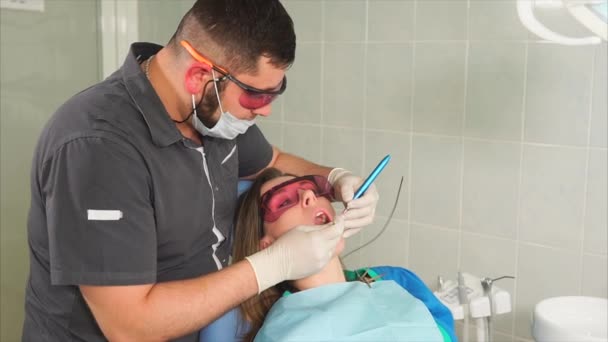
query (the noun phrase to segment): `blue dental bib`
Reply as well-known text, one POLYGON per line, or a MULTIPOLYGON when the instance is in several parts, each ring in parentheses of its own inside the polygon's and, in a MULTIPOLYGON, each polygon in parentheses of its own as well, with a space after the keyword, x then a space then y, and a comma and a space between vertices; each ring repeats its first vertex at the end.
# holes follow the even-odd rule
POLYGON ((443 337, 435 321, 425 305, 393 281, 383 281, 371 283, 371 289, 367 284, 356 281, 328 285, 299 292, 283 297, 276 302, 269 312, 262 327, 255 338, 256 342, 289 341, 390 341, 443 342, 443 337))

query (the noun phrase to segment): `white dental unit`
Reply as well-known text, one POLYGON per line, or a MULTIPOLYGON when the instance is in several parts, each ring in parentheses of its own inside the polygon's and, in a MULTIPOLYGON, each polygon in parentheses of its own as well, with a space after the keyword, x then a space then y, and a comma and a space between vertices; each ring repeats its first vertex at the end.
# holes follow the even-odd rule
POLYGON ((458 272, 458 281, 451 280, 443 281, 442 277, 439 277, 439 289, 434 292, 435 296, 445 305, 449 308, 455 321, 463 320, 463 329, 462 342, 492 342, 492 317, 510 312, 512 309, 510 293, 492 284, 496 281, 507 278, 514 279, 510 276, 501 277, 494 279, 477 277, 468 273, 462 273, 458 272), (469 320, 474 319, 474 324, 476 328, 476 335, 474 339, 469 339, 469 320))

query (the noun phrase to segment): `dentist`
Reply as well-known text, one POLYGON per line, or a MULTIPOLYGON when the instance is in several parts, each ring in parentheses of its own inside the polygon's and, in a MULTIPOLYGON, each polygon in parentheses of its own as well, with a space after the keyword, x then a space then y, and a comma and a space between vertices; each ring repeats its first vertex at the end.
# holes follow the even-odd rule
POLYGON ((30 271, 26 292, 23 341, 146 341, 161 340, 196 341, 198 330, 249 298, 282 281, 301 278, 317 272, 328 263, 341 236, 349 236, 373 221, 378 195, 374 187, 358 200, 351 200, 362 179, 345 170, 320 166, 272 147, 255 124, 256 116, 270 116, 272 101, 288 87, 285 72, 295 57, 295 37, 292 20, 278 0, 198 0, 183 18, 166 47, 145 43, 134 43, 122 67, 105 80, 73 96, 55 112, 43 130, 34 155, 31 176, 31 204, 28 223, 30 271), (314 174, 327 175, 338 196, 350 208, 343 220, 324 226, 301 226, 280 237, 272 246, 232 265, 228 263, 231 241, 240 237, 231 235, 237 196, 237 183, 240 178, 252 178, 270 166, 295 175, 314 174))

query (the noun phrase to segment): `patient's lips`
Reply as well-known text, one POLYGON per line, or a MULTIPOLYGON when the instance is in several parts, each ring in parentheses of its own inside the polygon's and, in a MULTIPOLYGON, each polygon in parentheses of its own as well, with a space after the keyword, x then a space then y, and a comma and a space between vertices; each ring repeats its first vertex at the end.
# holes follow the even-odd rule
POLYGON ((317 225, 322 225, 327 223, 332 222, 332 218, 330 214, 323 208, 319 208, 316 212, 315 210, 314 223, 317 225))

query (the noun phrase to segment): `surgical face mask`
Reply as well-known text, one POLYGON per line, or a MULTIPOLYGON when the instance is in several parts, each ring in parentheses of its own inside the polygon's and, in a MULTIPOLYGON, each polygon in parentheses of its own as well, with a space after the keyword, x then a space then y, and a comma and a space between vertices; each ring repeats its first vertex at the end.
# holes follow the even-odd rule
POLYGON ((202 135, 217 138, 231 140, 237 137, 238 135, 246 132, 248 128, 255 124, 255 120, 245 120, 239 119, 230 113, 224 111, 219 96, 219 92, 217 86, 217 80, 215 77, 215 73, 212 69, 212 74, 214 79, 213 82, 221 114, 217 123, 211 128, 206 127, 202 121, 199 118, 196 112, 196 106, 193 94, 192 96, 192 102, 194 114, 192 117, 193 122, 192 123, 194 128, 202 135))

